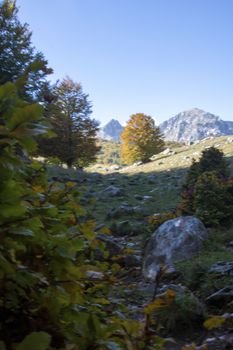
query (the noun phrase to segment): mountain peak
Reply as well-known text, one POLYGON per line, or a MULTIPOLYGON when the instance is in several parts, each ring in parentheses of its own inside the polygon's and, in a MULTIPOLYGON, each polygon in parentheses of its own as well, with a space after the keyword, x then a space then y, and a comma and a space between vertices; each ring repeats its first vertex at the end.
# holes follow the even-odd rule
POLYGON ((101 129, 100 133, 100 137, 104 139, 111 140, 117 142, 121 141, 120 140, 120 136, 123 130, 123 127, 117 119, 112 119, 101 129))
POLYGON ((178 114, 172 118, 160 124, 160 130, 164 135, 166 140, 188 143, 190 143, 212 136, 230 135, 233 134, 233 122, 229 122, 221 120, 218 116, 205 111, 198 108, 192 108, 182 112, 178 114))

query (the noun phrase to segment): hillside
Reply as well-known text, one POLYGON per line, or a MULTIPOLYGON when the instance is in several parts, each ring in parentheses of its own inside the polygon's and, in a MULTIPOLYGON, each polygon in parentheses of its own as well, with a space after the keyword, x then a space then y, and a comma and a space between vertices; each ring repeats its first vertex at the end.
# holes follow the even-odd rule
POLYGON ((207 137, 214 137, 224 135, 233 135, 233 122, 223 121, 217 116, 213 114, 209 113, 197 108, 194 108, 189 110, 184 111, 164 122, 159 126, 161 130, 165 137, 165 140, 168 140, 180 142, 189 143, 189 144, 207 137))
MULTIPOLYGON (((183 146, 170 144, 170 148, 155 156, 153 160, 146 164, 137 164, 118 168, 99 164, 89 169, 87 173, 79 174, 74 170, 68 172, 63 169, 59 175, 57 169, 55 174, 61 177, 66 176, 66 180, 78 181, 78 188, 81 193, 81 202, 88 210, 90 214, 97 222, 99 229, 105 225, 111 230, 107 236, 99 235, 104 241, 110 253, 117 256, 115 261, 121 266, 122 288, 121 300, 124 300, 132 315, 138 319, 141 317, 143 306, 150 301, 154 292, 154 284, 143 280, 141 272, 145 244, 155 230, 149 219, 155 214, 172 214, 179 200, 179 196, 186 172, 191 163, 193 158, 198 160, 202 151, 212 146, 222 150, 230 164, 233 174, 233 137, 222 136, 201 141, 197 144, 183 146)), ((233 282, 232 275, 212 275, 209 271, 215 266, 231 269, 233 259, 232 244, 233 233, 232 227, 221 229, 208 229, 209 236, 197 256, 176 264, 177 274, 161 282, 161 288, 166 288, 167 284, 176 290, 178 294, 178 298, 172 307, 166 306, 163 310, 158 310, 162 327, 158 332, 159 335, 172 337, 172 343, 165 348, 171 350, 180 350, 182 345, 192 342, 199 344, 209 337, 215 346, 207 349, 227 349, 227 347, 218 346, 218 338, 221 337, 224 346, 229 343, 231 335, 228 324, 216 330, 207 332, 202 328, 203 320, 210 314, 220 315, 226 312, 232 312, 230 308, 225 309, 223 304, 220 308, 219 304, 209 305, 205 300, 211 295, 220 290, 227 290, 233 282), (186 290, 185 295, 179 294, 181 290, 186 290), (178 325, 182 325, 181 330, 178 325)))

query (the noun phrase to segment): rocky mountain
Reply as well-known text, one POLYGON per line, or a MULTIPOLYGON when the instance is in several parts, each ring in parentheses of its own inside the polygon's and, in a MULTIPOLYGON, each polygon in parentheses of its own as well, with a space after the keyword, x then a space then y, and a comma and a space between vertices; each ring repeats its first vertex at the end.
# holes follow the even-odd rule
POLYGON ((213 136, 213 137, 225 135, 233 135, 233 122, 229 121, 223 121, 217 116, 213 114, 209 113, 197 108, 193 108, 182 112, 159 125, 161 132, 165 135, 165 140, 181 142, 189 144, 202 139, 213 136))
POLYGON ((124 128, 123 127, 119 122, 118 120, 112 119, 100 130, 99 137, 103 139, 110 140, 117 142, 121 141, 120 140, 120 136, 124 128))

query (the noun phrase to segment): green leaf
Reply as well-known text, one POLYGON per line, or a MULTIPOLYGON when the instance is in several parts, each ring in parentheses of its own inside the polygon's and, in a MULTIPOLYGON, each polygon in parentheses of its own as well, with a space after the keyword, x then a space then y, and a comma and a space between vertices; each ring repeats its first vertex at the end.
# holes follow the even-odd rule
POLYGON ((17 350, 45 350, 49 349, 50 341, 51 341, 51 337, 48 333, 44 332, 32 332, 24 338, 24 340, 18 345, 17 350))

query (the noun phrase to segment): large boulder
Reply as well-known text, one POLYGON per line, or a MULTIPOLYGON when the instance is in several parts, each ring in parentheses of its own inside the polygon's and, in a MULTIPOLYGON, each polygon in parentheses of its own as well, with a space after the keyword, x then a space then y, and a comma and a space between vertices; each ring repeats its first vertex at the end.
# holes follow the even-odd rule
POLYGON ((183 216, 164 222, 154 233, 146 246, 143 265, 143 275, 146 279, 155 280, 162 266, 164 265, 173 270, 173 263, 176 262, 188 259, 196 253, 201 247, 203 240, 207 238, 207 231, 201 221, 195 217, 191 216, 183 216))

